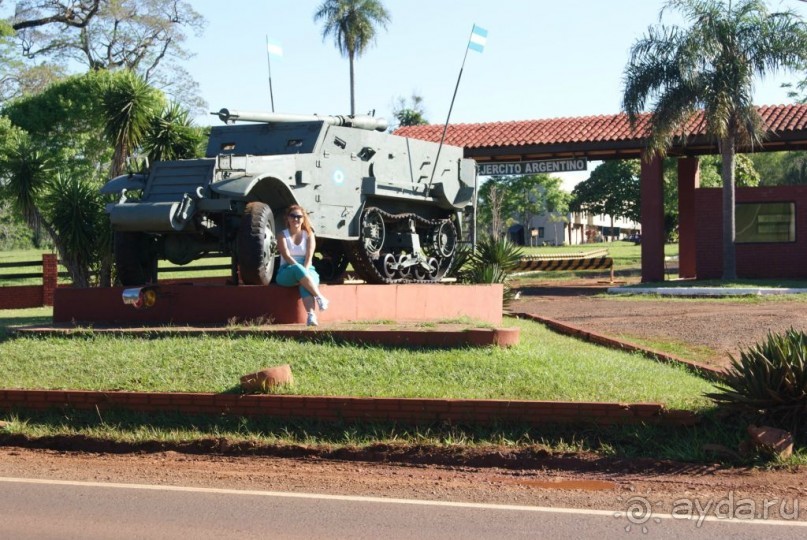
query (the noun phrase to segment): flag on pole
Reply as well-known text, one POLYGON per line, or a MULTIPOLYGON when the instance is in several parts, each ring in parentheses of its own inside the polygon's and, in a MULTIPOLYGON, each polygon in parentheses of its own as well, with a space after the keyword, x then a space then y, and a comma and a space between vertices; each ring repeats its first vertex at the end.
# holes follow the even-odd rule
POLYGON ((482 53, 486 44, 487 39, 488 31, 474 24, 468 45, 468 48, 477 52, 482 53))
POLYGON ((270 55, 281 57, 283 56, 283 51, 282 47, 278 44, 273 42, 267 42, 267 50, 270 55))

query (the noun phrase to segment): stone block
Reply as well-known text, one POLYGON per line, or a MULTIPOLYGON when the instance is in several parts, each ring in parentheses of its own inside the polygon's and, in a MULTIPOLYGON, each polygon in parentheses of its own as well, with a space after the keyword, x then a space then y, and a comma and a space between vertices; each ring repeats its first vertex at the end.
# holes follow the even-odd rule
POLYGON ((264 369, 241 377, 240 382, 241 388, 246 392, 269 392, 271 388, 280 385, 289 384, 293 384, 293 377, 291 369, 287 363, 283 365, 264 369))
POLYGON ((760 426, 750 425, 747 429, 751 441, 755 448, 763 452, 777 456, 782 459, 788 458, 792 455, 794 442, 792 434, 784 430, 767 426, 760 426))

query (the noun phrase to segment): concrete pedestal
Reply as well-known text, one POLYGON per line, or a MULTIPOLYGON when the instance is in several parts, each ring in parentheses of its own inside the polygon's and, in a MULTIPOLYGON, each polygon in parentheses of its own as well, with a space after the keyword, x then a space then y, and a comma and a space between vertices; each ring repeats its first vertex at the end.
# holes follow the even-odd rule
MULTIPOLYGON (((232 286, 197 284, 167 284, 158 286, 154 307, 138 309, 122 302, 122 288, 57 288, 54 300, 54 323, 151 325, 160 324, 197 324, 220 325, 231 323, 284 324, 304 324, 307 317, 297 290, 278 286, 232 286)), ((320 322, 387 321, 397 322, 442 321, 464 317, 495 325, 502 322, 502 285, 422 284, 390 285, 321 285, 322 294, 331 301, 328 311, 316 313, 320 322)))

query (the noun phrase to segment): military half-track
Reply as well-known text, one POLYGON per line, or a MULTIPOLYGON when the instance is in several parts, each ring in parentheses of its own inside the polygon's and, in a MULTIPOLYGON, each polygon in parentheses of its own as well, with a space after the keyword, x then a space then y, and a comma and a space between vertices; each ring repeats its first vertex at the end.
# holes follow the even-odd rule
POLYGON ((413 281, 436 281, 446 276, 463 233, 463 217, 472 209, 476 188, 476 172, 473 160, 464 159, 460 148, 387 134, 385 120, 367 116, 326 116, 244 112, 223 109, 216 113, 225 125, 212 127, 205 158, 152 163, 147 173, 115 177, 102 188, 102 193, 119 195, 118 202, 106 206, 115 235, 114 249, 117 273, 123 286, 140 285, 156 281, 157 261, 163 258, 181 266, 210 253, 231 256, 234 282, 270 284, 277 265, 276 231, 283 226, 284 209, 295 202, 307 210, 317 237, 317 253, 314 263, 324 281, 340 276, 350 262, 358 276, 370 283, 399 283, 413 281))

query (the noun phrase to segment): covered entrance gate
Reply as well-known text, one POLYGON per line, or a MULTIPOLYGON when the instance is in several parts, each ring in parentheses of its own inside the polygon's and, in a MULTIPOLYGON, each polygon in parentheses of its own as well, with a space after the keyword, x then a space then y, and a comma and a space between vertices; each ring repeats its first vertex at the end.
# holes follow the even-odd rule
MULTIPOLYGON (((466 157, 473 158, 480 164, 500 164, 536 160, 587 158, 591 160, 634 159, 642 158, 648 134, 648 114, 641 116, 633 131, 625 114, 541 120, 448 125, 445 143, 464 147, 466 157)), ((679 224, 679 274, 683 277, 697 277, 696 257, 697 241, 696 189, 699 185, 699 155, 718 154, 716 144, 706 137, 703 121, 694 119, 683 143, 671 148, 667 155, 678 158, 679 224)), ((662 159, 657 155, 641 161, 642 282, 664 281, 664 245, 663 180, 662 159)), ((807 105, 784 105, 757 108, 767 128, 765 142, 754 151, 807 150, 807 105)), ((441 125, 401 127, 395 133, 402 136, 439 142, 443 129, 441 125)), ((720 212, 714 212, 715 219, 719 219, 720 212)))

